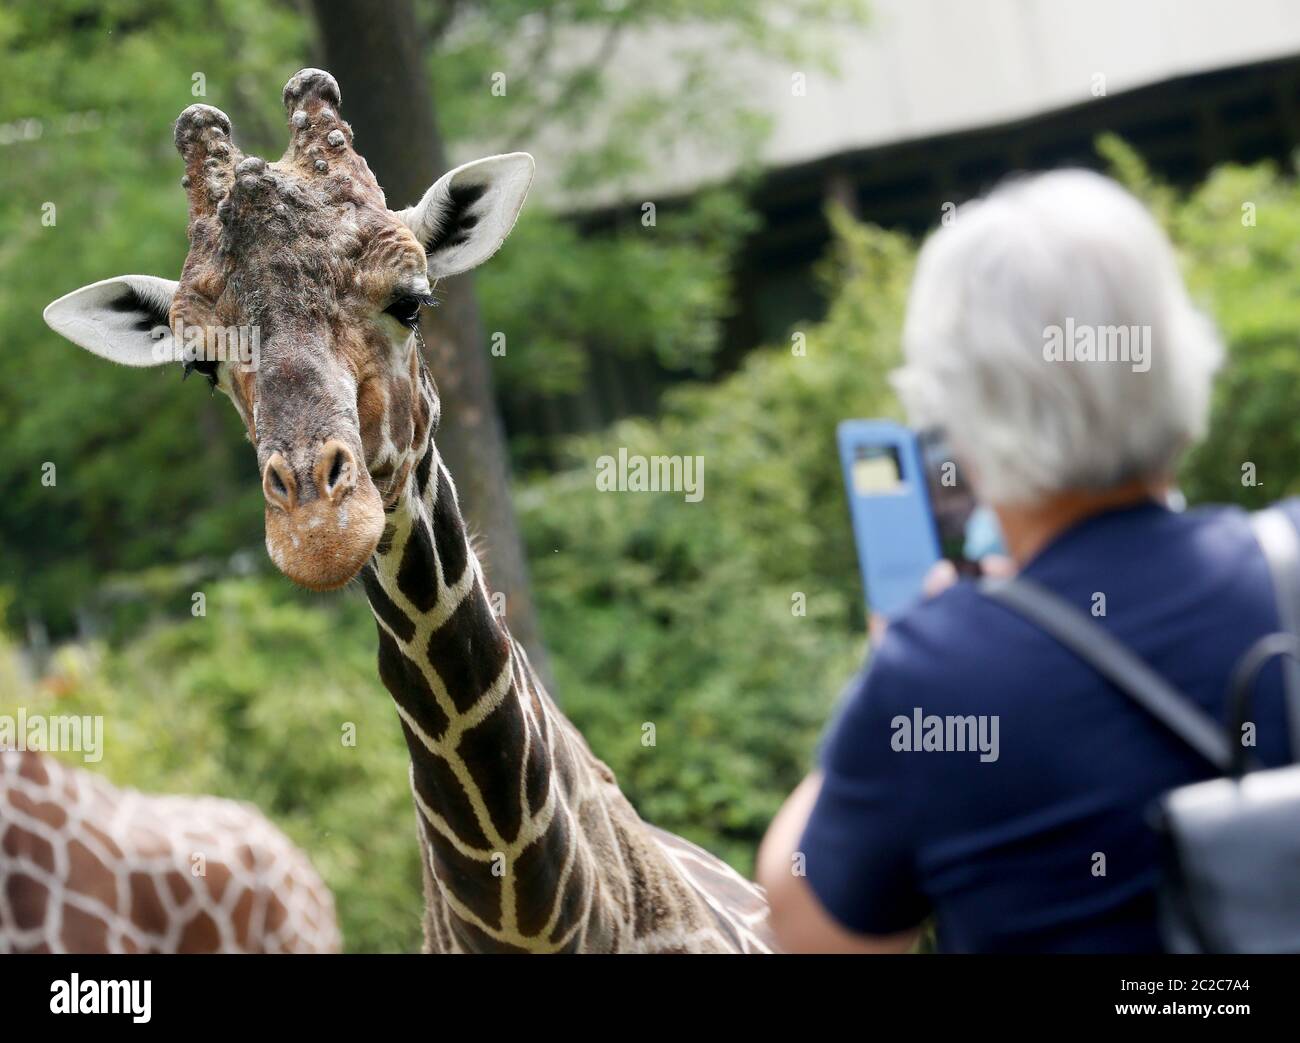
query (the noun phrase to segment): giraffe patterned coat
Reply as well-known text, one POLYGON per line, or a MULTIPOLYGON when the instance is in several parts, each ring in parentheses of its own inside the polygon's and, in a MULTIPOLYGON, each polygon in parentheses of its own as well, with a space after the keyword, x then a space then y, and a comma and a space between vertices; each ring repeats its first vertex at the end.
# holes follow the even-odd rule
POLYGON ((341 945, 332 896, 305 855, 251 805, 207 796, 149 796, 115 787, 99 776, 39 753, 0 750, 0 953, 256 953, 337 952, 341 945))

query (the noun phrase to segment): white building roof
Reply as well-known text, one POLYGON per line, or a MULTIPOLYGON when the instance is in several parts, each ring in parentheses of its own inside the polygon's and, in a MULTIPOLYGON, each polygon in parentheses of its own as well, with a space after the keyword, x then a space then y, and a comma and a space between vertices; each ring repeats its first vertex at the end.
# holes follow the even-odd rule
MULTIPOLYGON (((1283 0, 872 0, 870 22, 861 28, 837 29, 826 35, 839 73, 778 63, 718 47, 720 70, 750 106, 770 114, 774 126, 761 155, 766 165, 780 168, 840 153, 1008 121, 1091 100, 1099 88, 1111 94, 1182 75, 1300 53, 1300 3, 1283 0), (791 87, 796 72, 806 77, 806 93, 799 97, 791 87)), ((666 82, 674 36, 656 33, 623 39, 611 65, 613 88, 666 82)), ((727 160, 702 149, 650 165, 654 173, 635 190, 644 198, 681 193, 728 174, 727 160)), ((545 177, 573 141, 544 131, 527 144, 539 160, 539 190, 561 205, 592 206, 616 201, 585 192, 581 199, 564 198, 545 177)), ((576 57, 592 49, 578 38, 567 41, 576 57)))

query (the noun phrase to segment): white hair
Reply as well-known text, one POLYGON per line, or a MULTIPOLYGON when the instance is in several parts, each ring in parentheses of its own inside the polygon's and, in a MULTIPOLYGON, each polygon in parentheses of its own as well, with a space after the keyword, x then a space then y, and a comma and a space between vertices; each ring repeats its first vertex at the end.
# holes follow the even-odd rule
POLYGON ((1182 451, 1205 433, 1213 375, 1223 355, 1213 324, 1192 305, 1167 238, 1140 202, 1112 180, 1084 170, 1066 170, 1018 179, 955 211, 952 221, 933 234, 921 250, 910 294, 904 331, 904 365, 892 378, 914 425, 943 427, 982 499, 995 504, 1032 504, 1062 490, 1103 490, 1130 480, 1171 474, 1182 451))

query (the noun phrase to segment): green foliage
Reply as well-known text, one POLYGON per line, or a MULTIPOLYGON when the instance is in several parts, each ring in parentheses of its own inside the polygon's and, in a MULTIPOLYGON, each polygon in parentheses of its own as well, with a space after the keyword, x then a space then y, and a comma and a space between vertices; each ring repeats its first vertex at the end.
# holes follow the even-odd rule
POLYGON ((480 298, 491 330, 505 332, 509 349, 494 371, 500 392, 521 399, 580 391, 587 383, 587 349, 599 349, 622 359, 650 355, 666 368, 705 375, 718 346, 730 291, 730 262, 742 236, 754 227, 754 216, 735 191, 716 190, 703 193, 681 210, 660 215, 652 229, 639 224, 602 235, 582 235, 571 223, 540 210, 524 217, 512 233, 509 250, 501 252, 479 282, 480 298))
POLYGON ((810 752, 837 692, 854 670, 864 645, 860 590, 834 442, 835 423, 845 416, 875 415, 890 409, 883 374, 892 366, 912 252, 905 239, 838 217, 841 239, 822 273, 835 302, 826 321, 802 329, 807 354, 795 354, 795 344, 754 353, 739 372, 718 386, 685 388, 671 395, 656 422, 628 421, 570 444, 571 470, 530 484, 519 498, 537 596, 565 707, 647 818, 703 843, 747 870, 762 830, 783 798, 808 768, 810 752), (595 460, 622 447, 631 454, 701 456, 704 464, 704 497, 696 504, 674 495, 612 494, 595 489, 595 460), (655 725, 655 746, 642 745, 644 723, 655 725))
POLYGON ((1296 421, 1296 404, 1300 399, 1300 268, 1300 185, 1293 172, 1285 175, 1269 162, 1252 166, 1222 165, 1184 199, 1156 180, 1135 152, 1111 136, 1099 142, 1099 150, 1111 163, 1113 173, 1148 203, 1167 228, 1179 250, 1184 272, 1195 299, 1214 319, 1226 343, 1225 365, 1217 380, 1209 436, 1190 455, 1180 477, 1191 502, 1236 502, 1253 509, 1300 491, 1300 425, 1296 421), (1243 485, 1243 464, 1254 464, 1256 485, 1243 485))
MULTIPOLYGON (((239 30, 260 6, 247 0, 222 0, 218 22, 200 33, 180 7, 126 0, 108 4, 60 1, 9 7, 0 16, 0 121, 15 139, 0 146, 0 387, 0 422, 7 450, 0 459, 0 573, 22 587, 22 611, 65 631, 92 584, 108 570, 141 568, 163 558, 221 553, 258 539, 257 490, 249 478, 237 419, 194 384, 181 388, 178 370, 135 372, 110 366, 62 342, 45 327, 39 313, 50 300, 85 283, 130 271, 175 275, 184 257, 186 209, 169 128, 178 111, 195 101, 193 72, 207 70, 206 90, 255 125, 279 105, 271 90, 257 119, 233 80, 220 77, 228 47, 241 54, 240 75, 275 84, 283 75, 277 57, 239 30), (46 463, 54 465, 55 486, 41 483, 46 463)), ((279 8, 259 14, 263 28, 288 53, 303 40, 302 24, 279 8)))

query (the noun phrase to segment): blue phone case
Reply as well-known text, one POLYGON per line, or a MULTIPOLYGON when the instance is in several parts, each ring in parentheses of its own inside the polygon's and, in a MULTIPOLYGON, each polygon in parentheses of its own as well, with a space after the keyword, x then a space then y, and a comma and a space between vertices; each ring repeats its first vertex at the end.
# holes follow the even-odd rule
POLYGON ((925 575, 941 556, 918 439, 914 431, 896 422, 881 420, 847 420, 838 424, 837 437, 861 574, 863 579, 868 610, 890 617, 920 597, 925 575))

